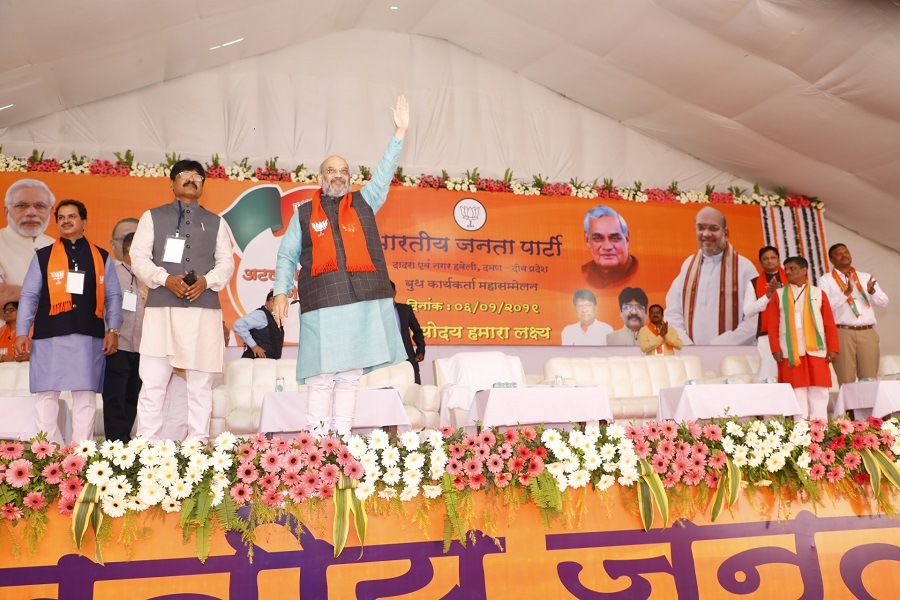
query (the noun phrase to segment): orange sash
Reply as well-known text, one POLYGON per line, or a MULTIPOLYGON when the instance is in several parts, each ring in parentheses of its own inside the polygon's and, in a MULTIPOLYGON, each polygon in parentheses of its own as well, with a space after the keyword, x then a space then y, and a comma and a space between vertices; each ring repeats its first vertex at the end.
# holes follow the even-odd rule
MULTIPOLYGON (((765 334, 768 330, 768 315, 770 310, 774 310, 773 303, 770 302, 764 311, 759 315, 759 334, 765 334)), ((767 274, 763 273, 756 279, 755 291, 757 299, 763 297, 767 292, 767 274)), ((779 266, 778 276, 783 288, 788 284, 784 268, 779 266)))
MULTIPOLYGON (((347 272, 372 272, 376 270, 370 257, 366 241, 358 215, 352 206, 352 194, 348 193, 340 201, 338 212, 339 229, 338 233, 341 237, 345 253, 347 272)), ((312 259, 311 276, 338 270, 337 253, 333 235, 329 231, 329 220, 322 206, 321 189, 316 191, 313 197, 310 221, 310 232, 312 243, 312 259)))
MULTIPOLYGON (((867 306, 871 306, 867 295, 859 279, 855 268, 851 267, 850 270, 851 278, 860 294, 865 301, 867 306)), ((844 280, 841 273, 836 268, 832 272, 832 276, 838 285, 842 293, 846 293, 848 285, 844 280)), ((855 316, 859 319, 860 313, 851 294, 850 296, 846 296, 846 300, 855 316)))
MULTIPOLYGON (((66 291, 69 268, 69 258, 62 241, 58 239, 52 246, 47 268, 47 279, 45 283, 49 293, 51 316, 70 311, 72 307, 72 295, 66 291)), ((96 279, 96 306, 95 315, 99 318, 103 318, 105 298, 105 266, 98 248, 85 239, 92 256, 96 279)))
MULTIPOLYGON (((738 296, 739 289, 738 270, 738 254, 729 242, 724 249, 720 272, 719 293, 719 321, 718 334, 733 330, 738 326, 740 316, 740 300, 738 296)), ((703 256, 703 252, 699 250, 692 258, 687 270, 682 291, 682 306, 688 336, 693 340, 693 331, 694 311, 703 256)))
MULTIPOLYGON (((664 354, 665 350, 669 350, 674 352, 674 346, 667 341, 664 337, 664 343, 659 346, 657 346, 655 350, 656 354, 664 354)), ((654 335, 662 337, 660 334, 659 329, 651 321, 647 321, 646 325, 648 328, 654 335)))

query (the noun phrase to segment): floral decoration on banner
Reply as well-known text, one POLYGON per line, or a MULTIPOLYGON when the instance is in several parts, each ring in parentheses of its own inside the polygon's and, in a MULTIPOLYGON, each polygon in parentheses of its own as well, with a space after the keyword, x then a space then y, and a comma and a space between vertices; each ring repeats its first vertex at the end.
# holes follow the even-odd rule
POLYGON ((148 510, 178 513, 187 538, 196 533, 198 558, 206 559, 213 526, 241 532, 248 544, 253 544, 253 523, 270 522, 281 512, 335 502, 335 553, 340 554, 352 517, 361 543, 365 538, 366 508, 402 511, 415 520, 418 508, 442 501, 445 507, 445 546, 454 538, 463 541, 477 519, 471 507, 471 493, 486 493, 510 509, 530 501, 539 508, 547 525, 571 511, 571 490, 606 492, 612 489, 637 496, 633 506, 648 530, 658 509, 666 526, 670 509, 675 518, 685 518, 710 509, 714 521, 723 507, 734 504, 739 489, 769 488, 779 498, 820 503, 826 493, 875 502, 880 510, 892 515, 891 497, 900 487, 900 419, 856 421, 846 419, 799 421, 778 418, 766 421, 723 419, 705 423, 664 421, 658 423, 577 427, 569 431, 531 426, 469 433, 447 429, 405 433, 393 438, 380 429, 367 436, 317 437, 306 431, 292 438, 255 435, 240 439, 225 431, 208 444, 193 439, 152 443, 140 438, 128 442, 91 440, 61 448, 40 436, 30 442, 0 441, 0 522, 10 525, 24 520, 29 549, 35 552, 51 509, 73 517, 77 543, 91 522, 98 528, 103 517, 132 518, 148 510))
MULTIPOLYGON (((616 186, 611 179, 596 180, 587 182, 574 178, 566 182, 550 182, 538 173, 529 180, 514 179, 512 170, 507 169, 502 179, 481 178, 477 168, 452 178, 445 170, 439 175, 421 174, 417 176, 404 175, 402 168, 398 168, 391 183, 396 186, 454 190, 472 192, 503 192, 529 196, 568 196, 582 198, 606 198, 638 202, 741 204, 769 207, 813 208, 824 212, 824 202, 815 197, 789 194, 785 189, 777 189, 771 193, 763 193, 756 184, 750 192, 731 185, 725 192, 717 192, 711 184, 702 191, 694 190, 681 191, 675 181, 666 188, 644 188, 639 180, 628 186, 616 186)), ((130 149, 123 154, 115 152, 116 162, 79 156, 74 151, 71 157, 61 162, 54 158, 47 159, 35 149, 31 157, 22 158, 3 155, 0 146, 0 172, 58 172, 107 176, 168 177, 171 167, 182 157, 175 153, 166 155, 166 163, 155 164, 136 161, 130 149)), ((220 157, 216 153, 206 165, 207 178, 237 181, 279 181, 299 183, 315 183, 317 173, 307 170, 302 163, 292 170, 277 167, 278 156, 265 161, 265 166, 253 168, 247 158, 227 167, 220 164, 220 157)), ((372 176, 369 168, 360 165, 359 171, 351 176, 351 183, 361 185, 372 176)))

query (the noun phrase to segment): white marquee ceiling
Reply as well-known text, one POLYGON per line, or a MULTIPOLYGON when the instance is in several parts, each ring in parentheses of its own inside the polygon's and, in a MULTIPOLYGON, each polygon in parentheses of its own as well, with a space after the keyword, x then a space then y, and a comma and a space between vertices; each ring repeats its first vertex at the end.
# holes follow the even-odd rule
MULTIPOLYGON (((44 2, 0 0, 0 106, 15 105, 0 112, 0 145, 20 152, 67 136, 50 118, 84 105, 244 60, 338 36, 344 50, 323 55, 321 69, 334 65, 334 77, 345 77, 370 49, 352 41, 379 39, 367 33, 405 34, 418 49, 417 38, 446 42, 685 154, 745 181, 821 197, 828 203, 828 218, 900 252, 900 2, 889 0, 413 0, 346 0, 326 3, 314 0, 96 0, 44 2)), ((542 162, 539 157, 521 165, 502 152, 488 169, 518 168, 521 173, 542 162)), ((558 180, 587 175, 578 163, 546 166, 558 180)), ((417 55, 410 51, 403 59, 414 63, 417 55)), ((469 84, 476 90, 481 83, 474 76, 469 84)), ((258 69, 266 60, 249 63, 258 69)))

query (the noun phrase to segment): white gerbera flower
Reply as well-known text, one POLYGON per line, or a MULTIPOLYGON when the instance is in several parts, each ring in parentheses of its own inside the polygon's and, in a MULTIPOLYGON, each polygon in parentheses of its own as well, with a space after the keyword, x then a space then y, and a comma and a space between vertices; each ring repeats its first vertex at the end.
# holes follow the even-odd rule
POLYGON ((428 443, 433 449, 437 449, 442 448, 444 443, 443 436, 440 431, 431 429, 425 432, 425 437, 428 443))
POLYGON ((205 443, 195 437, 190 437, 181 444, 180 452, 182 456, 189 458, 203 449, 205 443))
POLYGON ((356 495, 359 500, 364 500, 368 498, 373 494, 375 490, 375 484, 369 481, 361 481, 358 485, 355 491, 356 495))
POLYGON ((399 439, 400 443, 407 452, 411 452, 418 449, 421 442, 420 441, 418 433, 414 431, 408 431, 401 434, 399 439))
POLYGON ((368 446, 363 438, 358 435, 352 435, 347 441, 347 448, 354 457, 359 457, 365 454, 368 450, 368 446))
POLYGON ((386 488, 379 491, 378 494, 379 497, 389 500, 394 498, 397 494, 396 490, 392 488, 386 488))
POLYGON ((597 489, 603 491, 609 489, 615 482, 615 478, 611 475, 605 474, 600 477, 600 479, 597 484, 597 489))
POLYGON ((97 446, 95 440, 83 440, 74 448, 73 453, 82 456, 86 458, 91 458, 96 454, 97 450, 97 446))
POLYGON ((159 503, 166 495, 164 488, 156 484, 148 484, 141 487, 138 493, 138 497, 141 503, 147 506, 153 506, 159 503))
POLYGON ((375 450, 383 450, 387 448, 389 443, 389 437, 385 431, 377 429, 372 431, 369 437, 369 447, 375 450))
POLYGON ((135 452, 128 448, 124 448, 113 457, 112 461, 115 466, 121 469, 129 469, 133 466, 136 456, 135 452))
POLYGON ((229 452, 235 448, 237 437, 230 432, 226 431, 221 433, 215 438, 214 445, 215 449, 224 452, 229 452))
POLYGON ((442 485, 426 485, 422 487, 424 496, 429 499, 439 498, 442 494, 442 485))
POLYGON ((108 516, 112 518, 123 517, 126 511, 127 504, 124 498, 114 497, 105 497, 101 502, 102 511, 108 516))
POLYGON ((424 466, 425 460, 425 456, 420 452, 411 452, 407 456, 404 461, 404 465, 406 469, 415 470, 419 470, 424 466))
POLYGON ((233 462, 232 456, 228 452, 221 450, 216 450, 209 459, 209 463, 212 468, 220 474, 232 466, 233 462))
POLYGON ((399 454, 399 450, 395 447, 388 447, 383 450, 382 455, 382 464, 385 466, 395 466, 398 462, 400 457, 399 454))
POLYGON ((407 502, 418 496, 419 492, 418 486, 407 486, 401 491, 400 498, 402 501, 407 502))
POLYGON ((569 487, 576 489, 583 487, 590 481, 590 473, 585 470, 577 470, 568 476, 568 483, 569 487))
POLYGON ((168 513, 173 513, 181 511, 181 502, 171 496, 165 496, 160 503, 163 510, 168 513))
POLYGON ((395 466, 391 466, 385 470, 385 472, 382 478, 384 482, 388 485, 393 485, 397 484, 400 480, 401 476, 401 472, 399 468, 395 466))
POLYGON ((97 486, 102 486, 108 483, 110 478, 112 475, 112 469, 109 463, 105 459, 94 463, 89 466, 86 472, 86 480, 90 483, 97 486))

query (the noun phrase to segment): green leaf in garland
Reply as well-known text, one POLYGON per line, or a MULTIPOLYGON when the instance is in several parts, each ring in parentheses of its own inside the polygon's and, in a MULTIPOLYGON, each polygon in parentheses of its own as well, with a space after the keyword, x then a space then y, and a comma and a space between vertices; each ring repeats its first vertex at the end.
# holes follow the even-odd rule
POLYGON ((349 531, 350 494, 351 490, 337 486, 334 492, 333 499, 335 510, 333 527, 334 547, 334 558, 339 557, 346 543, 349 531))
POLYGON ((877 461, 871 450, 868 448, 864 448, 860 450, 860 455, 862 459, 862 463, 864 468, 869 475, 875 498, 880 498, 881 490, 880 482, 881 476, 881 470, 877 461))
POLYGON ((730 457, 726 457, 726 471, 728 475, 728 482, 729 496, 728 505, 733 506, 737 501, 741 486, 742 474, 740 469, 733 461, 730 457))
POLYGON ((656 503, 658 509, 663 519, 663 527, 667 527, 669 511, 668 498, 665 488, 657 473, 653 469, 651 464, 645 459, 640 459, 641 472, 640 479, 646 484, 653 499, 656 503))
POLYGON ((654 517, 654 513, 650 488, 648 484, 641 478, 637 483, 637 493, 642 525, 645 531, 649 531, 652 525, 654 517))
MULTIPOLYGON (((365 502, 357 497, 355 491, 356 481, 351 480, 350 510, 354 515, 354 523, 356 532, 360 542, 360 559, 362 556, 367 530, 368 519, 365 509, 365 502)), ((342 478, 346 477, 344 474, 342 478)))
POLYGON ((880 467, 881 471, 890 482, 900 491, 900 473, 892 461, 880 450, 873 450, 872 454, 880 467))
MULTIPOLYGON (((103 515, 100 506, 99 489, 96 485, 87 483, 82 489, 75 503, 73 514, 72 532, 75 540, 76 548, 80 551, 84 535, 89 525, 93 528, 96 537, 102 523, 103 515)), ((100 547, 98 542, 95 546, 97 562, 102 565, 103 561, 100 547)))
POLYGON ((715 522, 719 515, 723 507, 725 501, 728 484, 729 475, 726 469, 722 474, 717 486, 711 512, 711 521, 715 522))

